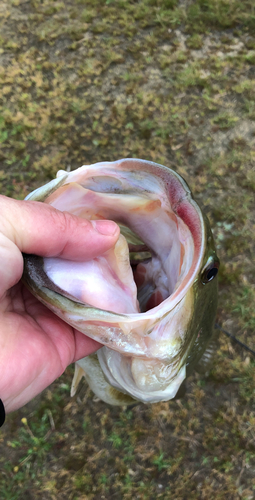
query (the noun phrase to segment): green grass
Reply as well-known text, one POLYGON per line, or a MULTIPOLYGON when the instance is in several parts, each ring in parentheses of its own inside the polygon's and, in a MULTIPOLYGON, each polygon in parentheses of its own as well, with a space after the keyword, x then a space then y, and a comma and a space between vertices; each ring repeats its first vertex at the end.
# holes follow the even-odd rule
MULTIPOLYGON (((188 3, 169 0, 84 0, 70 1, 36 0, 25 2, 15 0, 6 4, 1 12, 0 69, 0 186, 3 194, 22 199, 32 190, 55 176, 58 169, 75 168, 83 164, 126 157, 139 157, 158 162, 176 169, 188 182, 196 198, 210 218, 221 261, 218 322, 255 350, 254 246, 255 186, 254 153, 255 83, 254 79, 255 11, 253 0, 194 0, 188 3)), ((254 473, 254 364, 249 355, 221 335, 215 366, 207 377, 194 376, 187 382, 187 393, 183 400, 152 405, 138 405, 131 409, 113 408, 95 400, 84 384, 76 398, 69 398, 72 368, 47 390, 24 408, 8 416, 0 435, 0 497, 4 499, 75 499, 114 498, 118 499, 151 498, 175 500, 205 498, 230 499, 253 498, 255 488, 254 473)))

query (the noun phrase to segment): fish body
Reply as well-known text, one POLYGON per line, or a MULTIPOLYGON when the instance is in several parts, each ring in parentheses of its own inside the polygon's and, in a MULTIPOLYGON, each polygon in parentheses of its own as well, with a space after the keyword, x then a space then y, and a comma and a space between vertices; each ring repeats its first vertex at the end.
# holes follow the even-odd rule
POLYGON ((82 167, 69 173, 60 170, 56 179, 30 194, 27 199, 47 202, 56 208, 90 220, 97 219, 112 219, 120 225, 121 235, 115 247, 99 257, 88 262, 72 262, 59 259, 25 255, 23 280, 35 296, 67 323, 104 345, 96 354, 82 359, 77 363, 71 393, 75 393, 80 377, 85 376, 90 386, 99 398, 111 404, 128 404, 138 401, 149 403, 173 399, 186 378, 201 360, 212 339, 217 305, 217 273, 219 264, 209 223, 194 200, 187 184, 176 172, 166 167, 148 161, 135 159, 125 159, 114 162, 104 162, 82 167))

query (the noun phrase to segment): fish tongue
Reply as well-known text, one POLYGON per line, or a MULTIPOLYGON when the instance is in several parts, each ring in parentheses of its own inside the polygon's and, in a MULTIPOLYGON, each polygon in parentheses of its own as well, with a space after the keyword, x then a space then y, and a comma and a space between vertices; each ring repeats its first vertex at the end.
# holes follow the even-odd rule
POLYGON ((139 312, 139 305, 137 299, 137 290, 129 260, 129 251, 126 239, 121 234, 115 246, 104 254, 87 262, 74 262, 56 258, 44 258, 44 269, 49 278, 61 289, 86 304, 102 309, 118 313, 122 313, 126 314, 139 312))

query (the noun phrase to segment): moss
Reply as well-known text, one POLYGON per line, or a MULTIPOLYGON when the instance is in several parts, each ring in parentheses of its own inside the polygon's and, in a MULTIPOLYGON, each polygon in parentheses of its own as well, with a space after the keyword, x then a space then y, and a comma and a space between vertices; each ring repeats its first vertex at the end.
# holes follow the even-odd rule
MULTIPOLYGON (((198 0, 191 2, 178 2, 174 0, 111 1, 101 0, 79 0, 62 2, 34 0, 28 3, 10 2, 1 12, 0 184, 2 193, 19 198, 53 177, 59 168, 76 168, 82 164, 131 156, 157 161, 175 169, 188 181, 196 198, 210 218, 221 261, 218 321, 254 349, 254 188, 254 48, 254 0, 198 0)), ((131 409, 110 407, 95 400, 85 384, 76 399, 70 399, 68 392, 72 377, 71 368, 46 391, 24 408, 9 416, 0 436, 0 498, 89 498, 135 498, 182 499, 213 498, 217 488, 217 498, 236 498, 238 485, 239 496, 253 499, 254 479, 250 472, 255 466, 252 432, 254 424, 254 368, 250 356, 221 335, 215 364, 208 377, 193 376, 187 383, 186 396, 181 400, 150 405, 138 405, 131 409)))
POLYGON ((188 47, 192 49, 197 49, 195 50, 202 48, 203 44, 203 38, 198 34, 194 34, 188 38, 186 43, 188 47))

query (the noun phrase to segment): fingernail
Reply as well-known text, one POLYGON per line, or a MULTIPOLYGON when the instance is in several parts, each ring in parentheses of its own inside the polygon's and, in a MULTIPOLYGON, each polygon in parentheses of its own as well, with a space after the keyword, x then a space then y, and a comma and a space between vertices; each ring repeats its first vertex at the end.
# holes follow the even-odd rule
POLYGON ((116 223, 112 221, 104 220, 95 220, 90 222, 92 223, 92 224, 95 229, 101 234, 107 236, 112 236, 118 231, 118 227, 116 223))

